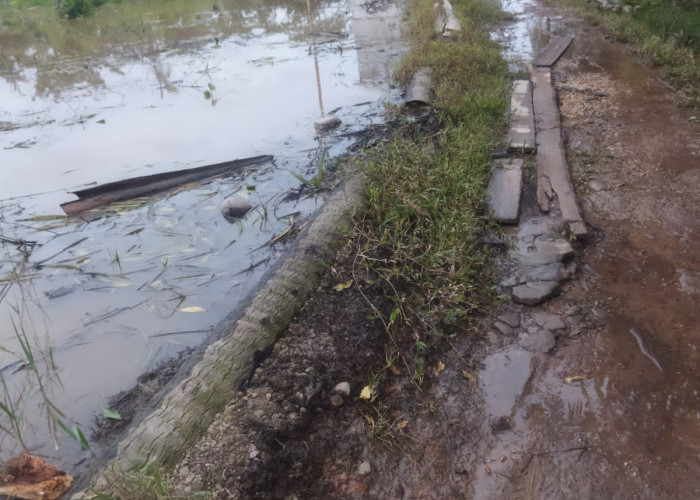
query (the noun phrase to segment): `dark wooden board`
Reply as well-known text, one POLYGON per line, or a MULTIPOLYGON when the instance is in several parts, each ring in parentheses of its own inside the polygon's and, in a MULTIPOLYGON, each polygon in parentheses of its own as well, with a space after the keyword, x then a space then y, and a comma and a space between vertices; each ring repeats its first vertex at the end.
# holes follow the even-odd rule
POLYGON ((534 58, 533 63, 534 66, 543 67, 552 67, 573 41, 573 37, 567 36, 559 36, 551 41, 548 46, 544 49, 534 58))
POLYGON ((153 194, 171 189, 184 184, 210 178, 249 166, 258 165, 272 161, 274 157, 270 155, 265 155, 249 158, 241 159, 205 166, 132 178, 91 187, 73 192, 80 199, 61 204, 61 207, 67 215, 75 215, 84 211, 111 203, 153 194))

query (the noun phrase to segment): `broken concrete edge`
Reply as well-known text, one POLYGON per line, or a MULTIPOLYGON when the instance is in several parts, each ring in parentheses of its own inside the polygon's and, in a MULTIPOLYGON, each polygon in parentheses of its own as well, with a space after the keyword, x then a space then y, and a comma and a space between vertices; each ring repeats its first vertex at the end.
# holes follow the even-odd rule
POLYGON ((418 69, 413 76, 406 91, 405 101, 405 105, 413 107, 424 106, 430 106, 432 102, 432 95, 433 91, 432 84, 432 72, 431 68, 426 66, 418 69))
POLYGON ((510 106, 510 121, 507 139, 509 153, 513 153, 526 155, 535 153, 536 149, 535 126, 533 102, 533 84, 528 80, 514 80, 512 87, 510 106))
POLYGON ((530 66, 530 71, 533 87, 533 106, 536 126, 537 142, 537 200, 542 212, 548 212, 550 208, 550 201, 556 197, 558 201, 560 210, 569 227, 570 235, 578 240, 585 240, 589 235, 576 196, 568 163, 565 155, 556 92, 551 80, 551 73, 549 69, 530 66))
MULTIPOLYGON (((236 398, 241 383, 249 377, 253 370, 255 353, 269 349, 288 326, 296 313, 311 294, 316 290, 327 267, 339 246, 341 233, 350 228, 353 214, 361 208, 364 197, 364 184, 360 174, 355 174, 347 179, 329 199, 307 229, 297 241, 291 255, 287 258, 253 298, 241 317, 231 325, 229 332, 206 348, 203 357, 193 368, 189 376, 168 393, 158 408, 128 433, 119 445, 117 457, 93 478, 90 490, 103 490, 114 476, 152 462, 166 467, 173 466, 207 429, 224 406, 236 398)), ((85 498, 86 492, 82 492, 72 498, 85 498)))
POLYGON ((445 37, 450 37, 453 33, 461 31, 461 25, 454 12, 454 10, 449 0, 443 0, 443 8, 445 13, 446 19, 445 26, 442 35, 445 37))
POLYGON ((502 224, 517 224, 519 220, 520 203, 523 184, 522 165, 524 160, 511 158, 512 159, 501 159, 495 160, 493 166, 488 186, 488 213, 493 219, 502 224))
POLYGON ((438 35, 442 35, 444 32, 446 24, 446 19, 443 4, 439 2, 435 2, 433 6, 435 14, 435 33, 438 35))

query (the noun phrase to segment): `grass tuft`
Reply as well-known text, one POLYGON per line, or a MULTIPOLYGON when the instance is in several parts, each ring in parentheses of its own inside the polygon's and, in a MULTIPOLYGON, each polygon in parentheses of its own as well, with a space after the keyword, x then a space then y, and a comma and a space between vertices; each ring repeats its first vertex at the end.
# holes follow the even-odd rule
MULTIPOLYGON (((391 336, 400 332, 404 339, 394 340, 394 348, 400 343, 404 363, 417 381, 423 380, 422 363, 431 337, 440 336, 445 327, 460 324, 482 304, 488 256, 479 238, 488 220, 482 216, 492 154, 504 128, 509 85, 508 70, 498 48, 476 25, 478 20, 462 17, 463 29, 461 35, 450 40, 435 37, 431 1, 419 2, 413 11, 411 31, 415 45, 397 72, 398 79, 407 82, 418 67, 430 66, 436 87, 434 104, 437 110, 426 127, 410 123, 387 145, 374 151, 365 169, 369 193, 367 209, 356 227, 359 262, 381 276, 401 314, 399 321, 384 319, 391 336)), ((496 10, 484 8, 494 3, 481 0, 459 0, 453 3, 457 12, 486 12, 491 19, 499 18, 496 10)))

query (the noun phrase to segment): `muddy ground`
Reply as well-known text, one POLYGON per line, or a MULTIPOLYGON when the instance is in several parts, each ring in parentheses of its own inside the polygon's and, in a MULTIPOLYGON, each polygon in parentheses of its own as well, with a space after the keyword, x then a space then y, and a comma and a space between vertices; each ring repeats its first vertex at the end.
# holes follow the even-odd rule
MULTIPOLYGON (((382 325, 373 319, 370 305, 390 309, 380 285, 353 269, 354 254, 345 247, 317 292, 238 394, 177 468, 175 482, 183 491, 213 490, 217 498, 545 498, 688 499, 700 497, 700 313, 700 127, 676 106, 672 90, 650 69, 635 63, 622 46, 566 15, 560 25, 577 38, 552 73, 559 95, 568 157, 580 202, 592 235, 588 242, 575 244, 576 273, 556 297, 536 307, 511 303, 506 285, 501 288, 503 300, 490 312, 436 346, 427 359, 425 380, 419 385, 411 381, 401 363, 390 364, 385 357, 387 341, 382 325), (373 402, 358 397, 373 374, 379 374, 373 402), (339 292, 333 286, 352 279, 353 285, 339 292)), ((534 196, 526 197, 523 220, 542 217, 534 207, 534 196)), ((556 227, 556 210, 544 219, 556 227)), ((495 270, 494 283, 508 282, 495 270)))

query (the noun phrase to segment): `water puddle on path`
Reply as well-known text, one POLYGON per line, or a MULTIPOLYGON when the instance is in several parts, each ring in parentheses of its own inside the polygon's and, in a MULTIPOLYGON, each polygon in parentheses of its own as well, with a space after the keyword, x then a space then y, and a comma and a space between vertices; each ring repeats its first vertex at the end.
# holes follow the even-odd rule
MULTIPOLYGON (((207 342, 226 315, 241 308, 262 277, 284 253, 285 235, 293 235, 323 202, 323 196, 289 196, 305 177, 312 185, 371 125, 382 123, 384 106, 400 97, 391 80, 391 70, 405 49, 399 26, 400 9, 393 1, 374 5, 356 0, 243 2, 166 1, 106 4, 90 20, 59 21, 51 10, 34 9, 2 13, 21 27, 0 32, 0 257, 0 319, 2 326, 0 365, 5 383, 3 403, 11 402, 23 421, 7 428, 34 453, 50 457, 56 465, 71 471, 82 458, 77 444, 47 428, 45 417, 57 418, 69 428, 77 424, 86 435, 110 397, 135 385, 138 376, 179 354, 207 342), (275 160, 195 185, 191 184, 159 196, 117 203, 79 217, 64 217, 58 205, 76 198, 69 191, 89 185, 261 155, 273 155, 275 160), (254 208, 245 219, 230 222, 219 212, 223 200, 232 194, 247 199, 254 208), (313 123, 332 114, 343 123, 329 135, 317 137, 313 123)), ((6 435, 0 459, 7 459, 17 447, 6 435)))
MULTIPOLYGON (((685 119, 667 86, 652 71, 636 63, 623 46, 602 38, 601 33, 561 11, 527 0, 502 1, 505 9, 515 15, 516 22, 494 33, 493 38, 505 44, 505 53, 513 69, 521 72, 553 35, 574 35, 574 42, 552 71, 562 114, 567 156, 585 217, 595 233, 591 241, 577 249, 579 272, 544 309, 559 316, 566 327, 556 332, 556 346, 549 354, 532 354, 531 363, 519 362, 512 356, 520 351, 510 346, 487 357, 480 377, 488 426, 482 429, 486 446, 475 462, 474 498, 566 498, 573 492, 580 498, 696 498, 700 493, 700 401, 698 287, 700 273, 699 190, 698 125, 685 119)), ((520 308, 524 323, 530 311, 520 308)), ((515 332, 522 338, 525 327, 515 332)))

